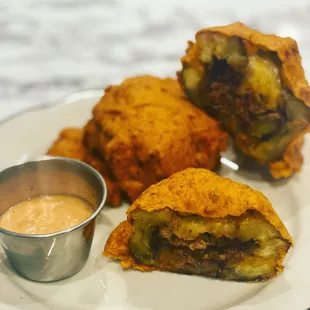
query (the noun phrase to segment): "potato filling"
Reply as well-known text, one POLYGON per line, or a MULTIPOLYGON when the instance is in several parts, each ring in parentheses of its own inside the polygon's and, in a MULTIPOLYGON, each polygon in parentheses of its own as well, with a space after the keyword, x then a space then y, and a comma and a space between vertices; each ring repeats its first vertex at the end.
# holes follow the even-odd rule
POLYGON ((264 49, 249 42, 236 37, 228 37, 222 34, 209 32, 198 37, 195 47, 191 53, 194 60, 184 65, 181 79, 190 98, 195 104, 223 123, 223 127, 233 135, 242 151, 262 162, 280 159, 290 140, 307 125, 309 116, 308 110, 302 101, 295 98, 281 77, 281 63, 276 53, 264 49))
POLYGON ((162 210, 150 212, 137 210, 131 214, 133 223, 133 234, 129 243, 131 253, 137 263, 153 266, 161 270, 202 275, 233 280, 247 281, 267 279, 282 267, 278 260, 282 253, 287 251, 290 245, 262 215, 256 211, 247 211, 239 217, 229 216, 222 218, 206 218, 196 215, 187 215, 179 214, 166 208, 162 210))

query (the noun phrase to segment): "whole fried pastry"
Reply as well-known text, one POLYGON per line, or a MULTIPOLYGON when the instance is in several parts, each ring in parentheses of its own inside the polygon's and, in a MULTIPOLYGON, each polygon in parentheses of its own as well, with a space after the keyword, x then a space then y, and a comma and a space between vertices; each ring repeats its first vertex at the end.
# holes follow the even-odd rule
POLYGON ((297 45, 293 39, 264 34, 248 28, 240 22, 226 26, 203 29, 196 34, 196 43, 189 42, 186 54, 182 59, 183 69, 178 73, 179 79, 192 102, 220 121, 223 126, 231 135, 242 152, 256 159, 259 163, 268 165, 273 178, 287 177, 300 170, 302 163, 301 149, 303 144, 304 134, 309 131, 310 109, 310 88, 305 78, 297 45))
POLYGON ((100 101, 93 109, 93 119, 85 126, 84 145, 93 152, 98 152, 103 159, 122 189, 129 197, 133 201, 149 186, 174 173, 189 167, 202 167, 213 170, 219 162, 219 153, 226 148, 227 140, 227 135, 218 128, 217 122, 195 107, 187 101, 178 81, 169 78, 163 79, 150 76, 141 76, 127 79, 120 85, 108 87, 100 101))
POLYGON ((263 194, 246 186, 218 176, 213 172, 199 168, 188 168, 148 188, 140 196, 127 211, 127 220, 121 223, 111 234, 104 249, 104 255, 121 261, 123 268, 133 268, 142 271, 160 270, 180 273, 193 274, 239 281, 263 281, 274 277, 283 271, 283 260, 293 242, 290 235, 269 201, 263 194))

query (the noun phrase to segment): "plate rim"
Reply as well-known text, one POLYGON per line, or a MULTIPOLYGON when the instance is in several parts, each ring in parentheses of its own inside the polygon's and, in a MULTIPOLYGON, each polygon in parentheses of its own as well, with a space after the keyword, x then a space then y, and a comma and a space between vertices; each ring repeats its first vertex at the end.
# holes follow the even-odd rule
MULTIPOLYGON (((0 130, 2 129, 2 125, 4 125, 8 122, 12 121, 19 117, 21 117, 29 113, 38 111, 47 112, 51 109, 62 107, 66 105, 74 104, 74 102, 79 100, 88 99, 92 97, 96 97, 100 98, 104 93, 104 89, 95 88, 91 89, 86 89, 70 93, 48 103, 34 106, 23 110, 13 114, 7 117, 0 121, 0 130)), ((242 310, 238 307, 242 307, 242 309, 250 309, 251 306, 244 304, 244 300, 239 304, 233 305, 226 310, 231 309, 242 310)), ((267 306, 266 310, 271 305, 267 301, 267 306)), ((262 303, 263 308, 266 304, 265 302, 262 303)), ((273 302, 270 303, 274 306, 273 302)), ((42 306, 41 302, 39 305, 42 306)), ((296 302, 296 306, 298 305, 296 302)), ((284 309, 287 310, 287 308, 284 309)))
POLYGON ((40 103, 11 114, 3 118, 2 119, 0 115, 0 128, 6 123, 15 119, 28 113, 55 108, 55 107, 72 103, 72 101, 75 101, 74 97, 78 97, 80 99, 97 96, 103 96, 105 92, 105 86, 102 88, 88 88, 82 89, 78 91, 71 92, 56 99, 48 101, 47 103, 40 103))

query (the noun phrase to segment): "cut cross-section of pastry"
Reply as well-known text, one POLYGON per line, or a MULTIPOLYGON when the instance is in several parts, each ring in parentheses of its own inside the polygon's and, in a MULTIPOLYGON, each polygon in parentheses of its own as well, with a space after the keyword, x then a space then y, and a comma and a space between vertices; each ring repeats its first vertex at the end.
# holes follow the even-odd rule
POLYGON ((251 29, 240 23, 236 23, 227 26, 206 28, 196 33, 196 42, 190 42, 186 54, 182 59, 183 70, 178 73, 179 79, 190 99, 193 103, 221 122, 222 126, 230 133, 239 149, 245 154, 253 158, 261 164, 268 164, 271 175, 275 178, 287 177, 300 170, 302 163, 301 149, 304 135, 310 128, 310 89, 301 64, 301 59, 296 42, 290 38, 282 38, 274 35, 264 34, 251 29))
POLYGON ((133 268, 142 271, 158 270, 207 276, 239 281, 262 281, 272 278, 283 271, 283 261, 289 249, 293 244, 292 238, 267 198, 260 192, 252 189, 246 185, 240 184, 219 176, 212 172, 201 168, 188 168, 148 188, 133 204, 127 211, 128 215, 127 220, 121 223, 111 234, 106 244, 103 255, 120 260, 123 268, 133 268))

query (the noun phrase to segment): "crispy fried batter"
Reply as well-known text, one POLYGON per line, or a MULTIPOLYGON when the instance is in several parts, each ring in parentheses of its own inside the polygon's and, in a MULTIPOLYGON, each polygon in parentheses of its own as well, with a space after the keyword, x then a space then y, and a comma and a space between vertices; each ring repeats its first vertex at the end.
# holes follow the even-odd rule
MULTIPOLYGON (((272 277, 283 271, 282 262, 289 248, 293 243, 291 236, 266 197, 261 193, 246 186, 218 176, 213 172, 202 169, 188 168, 148 188, 133 204, 127 211, 127 221, 121 223, 111 234, 106 244, 103 255, 120 260, 124 268, 133 268, 143 271, 150 271, 154 269, 173 271, 191 270, 191 273, 200 273, 202 266, 213 268, 217 258, 222 261, 221 266, 225 260, 234 256, 234 260, 239 260, 238 264, 232 265, 223 273, 207 273, 211 276, 234 279, 229 272, 239 272, 243 276, 238 280, 262 280, 272 277), (183 242, 182 247, 175 247, 172 252, 161 251, 158 241, 156 242, 154 251, 160 251, 156 260, 162 260, 159 265, 143 264, 134 257, 130 244, 136 230, 140 227, 134 225, 137 218, 137 212, 146 212, 153 215, 140 220, 140 225, 147 225, 142 230, 146 235, 146 229, 150 229, 155 222, 163 223, 169 212, 177 215, 170 216, 166 227, 174 228, 185 236, 197 232, 187 229, 191 226, 182 226, 182 221, 194 216, 194 225, 192 229, 199 227, 199 218, 205 219, 205 232, 210 224, 215 240, 221 236, 226 236, 226 240, 218 239, 229 243, 236 242, 238 237, 240 245, 249 246, 242 241, 253 241, 251 236, 256 236, 256 248, 250 257, 238 247, 220 255, 213 252, 203 255, 207 261, 202 260, 201 251, 206 247, 193 248, 186 250, 183 242), (264 266, 267 262, 271 264, 271 275, 251 278, 255 267, 264 271, 264 266), (171 254, 178 261, 171 265, 171 254), (155 215, 161 212, 164 217, 156 219, 155 215), (191 256, 199 254, 199 263, 191 256), (169 255, 165 262, 165 255, 169 255), (262 248, 257 248, 258 243, 262 248), (148 219, 152 224, 148 224, 148 219)), ((145 237, 141 238, 141 247, 146 241, 145 237)), ((188 236, 186 240, 194 240, 193 237, 188 236)), ((195 244, 202 244, 199 238, 195 244)), ((169 234, 165 233, 165 238, 169 238, 169 234)), ((192 220, 188 220, 187 225, 191 224, 192 220)), ((163 243, 163 247, 167 247, 167 243, 163 243)), ((213 242, 212 249, 215 251, 213 242)), ((255 243, 251 244, 255 247, 255 243)))
POLYGON ((120 189, 118 185, 113 179, 108 170, 104 161, 94 154, 88 151, 84 146, 82 142, 84 134, 84 130, 79 128, 65 128, 60 132, 59 136, 49 149, 47 152, 47 155, 55 156, 59 156, 66 157, 86 162, 97 170, 104 178, 106 182, 108 192, 107 199, 109 203, 113 206, 119 206, 121 198, 121 193, 120 189))
POLYGON ((60 132, 58 138, 54 142, 47 152, 47 155, 58 156, 66 157, 82 161, 85 156, 86 151, 82 144, 83 134, 83 130, 79 128, 74 128, 70 127, 64 129, 60 132))
POLYGON ((220 121, 225 129, 232 135, 236 143, 243 153, 252 157, 262 164, 268 164, 274 178, 288 177, 293 173, 299 171, 302 164, 301 148, 304 134, 310 130, 310 89, 301 64, 301 60, 296 42, 290 38, 281 38, 274 35, 267 35, 251 29, 240 23, 236 23, 228 26, 203 29, 196 34, 196 43, 190 42, 186 54, 182 59, 183 69, 177 74, 192 102, 220 121))
POLYGON ((70 157, 86 162, 99 171, 105 178, 109 189, 108 201, 115 206, 120 203, 120 191, 124 191, 132 201, 150 185, 182 169, 193 166, 214 169, 218 163, 220 151, 226 149, 227 139, 227 134, 221 131, 215 121, 187 102, 178 82, 172 79, 161 79, 149 76, 142 76, 125 80, 120 86, 111 86, 107 88, 105 94, 93 110, 93 118, 89 120, 83 129, 71 128, 63 130, 58 138, 48 152, 50 155, 70 157))
POLYGON ((227 135, 218 128, 217 122, 207 116, 184 99, 185 96, 176 80, 170 79, 162 79, 150 76, 142 76, 126 79, 121 85, 108 87, 100 101, 93 109, 93 119, 85 128, 84 144, 93 151, 99 152, 104 159, 122 188, 128 195, 133 202, 147 187, 172 174, 187 167, 202 167, 214 170, 218 162, 220 152, 226 148, 227 140, 227 135))

